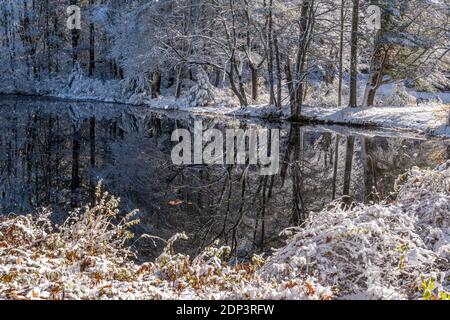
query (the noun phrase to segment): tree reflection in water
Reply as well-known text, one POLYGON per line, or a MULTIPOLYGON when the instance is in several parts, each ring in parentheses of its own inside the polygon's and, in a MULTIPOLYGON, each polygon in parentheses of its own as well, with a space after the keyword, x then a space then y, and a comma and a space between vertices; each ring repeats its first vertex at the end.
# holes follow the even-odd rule
MULTIPOLYGON (((140 208, 141 225, 135 230, 137 234, 146 233, 167 239, 177 232, 185 231, 190 237, 190 241, 177 244, 177 249, 194 254, 201 248, 216 241, 231 246, 234 257, 245 258, 255 252, 268 252, 283 241, 280 232, 289 227, 302 225, 310 212, 320 210, 335 199, 345 198, 347 203, 354 201, 376 201, 389 199, 397 177, 413 166, 431 167, 450 155, 450 147, 442 140, 427 140, 416 137, 406 137, 395 133, 353 130, 340 127, 319 127, 265 123, 255 123, 249 120, 202 118, 205 129, 212 127, 222 130, 229 128, 281 128, 281 170, 277 176, 261 176, 258 166, 214 165, 173 166, 170 156, 174 144, 171 140, 171 133, 179 127, 193 131, 194 117, 179 113, 156 113, 144 108, 88 103, 72 103, 42 99, 10 99, 0 100, 0 150, 0 209, 3 214, 13 213, 21 214, 33 212, 42 207, 49 207, 55 212, 54 219, 59 222, 68 209, 93 202, 96 183, 101 180, 105 190, 121 197, 121 206, 127 209, 140 208)), ((151 259, 160 252, 161 247, 150 242, 140 241, 138 245, 142 259, 151 259)))

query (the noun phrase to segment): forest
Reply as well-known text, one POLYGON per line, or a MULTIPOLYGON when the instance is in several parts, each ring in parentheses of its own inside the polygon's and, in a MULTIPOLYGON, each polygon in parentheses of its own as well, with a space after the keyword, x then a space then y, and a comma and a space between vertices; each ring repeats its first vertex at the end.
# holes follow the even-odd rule
MULTIPOLYGON (((187 99, 190 107, 208 105, 215 94, 232 99, 241 106, 264 104, 282 108, 289 105, 289 118, 301 120, 303 105, 366 107, 377 105, 409 105, 414 97, 411 92, 441 92, 449 89, 449 25, 448 2, 433 0, 350 0, 291 1, 275 0, 231 1, 227 0, 107 1, 15 1, 1 0, 0 15, 2 19, 1 34, 1 92, 46 94, 100 98, 104 100, 140 103, 162 96, 187 99), (208 80, 202 91, 208 92, 196 100, 196 93, 188 93, 204 72, 208 80), (81 10, 70 12, 70 5, 81 10), (386 98, 384 88, 391 92, 386 98)), ((441 98, 437 96, 418 96, 415 103, 441 98)))

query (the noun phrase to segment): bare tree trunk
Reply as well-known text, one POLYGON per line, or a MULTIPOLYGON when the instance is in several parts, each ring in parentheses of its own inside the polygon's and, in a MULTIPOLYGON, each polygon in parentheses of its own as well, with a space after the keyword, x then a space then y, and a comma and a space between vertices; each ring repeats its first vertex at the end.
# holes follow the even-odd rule
POLYGON ((184 67, 184 65, 180 65, 179 68, 177 76, 176 85, 176 90, 175 95, 176 99, 179 99, 181 95, 182 80, 182 76, 184 67))
POLYGON ((273 11, 272 13, 273 5, 273 0, 270 0, 269 4, 270 8, 269 7, 268 27, 267 42, 267 46, 269 54, 268 59, 268 68, 269 80, 270 90, 269 88, 270 96, 270 105, 273 105, 275 101, 274 84, 274 74, 273 59, 274 61, 273 52, 273 11))
POLYGON ((289 57, 288 57, 286 62, 285 69, 287 85, 289 93, 290 102, 291 108, 291 113, 295 110, 294 107, 296 103, 294 88, 293 77, 292 78, 291 63, 289 57))
MULTIPOLYGON (((56 14, 53 18, 53 30, 54 34, 58 34, 59 30, 58 29, 59 22, 58 24, 58 17, 56 14)), ((54 71, 57 75, 59 72, 59 70, 60 68, 58 59, 57 58, 55 62, 54 60, 54 71)), ((59 47, 58 43, 55 43, 53 44, 55 52, 57 52, 59 51, 59 47)))
MULTIPOLYGON (((73 66, 75 66, 78 61, 78 49, 80 33, 78 29, 74 28, 76 29, 71 30, 72 40, 72 52, 73 66)), ((78 0, 70 0, 70 5, 77 5, 78 0)))
MULTIPOLYGON (((245 7, 246 25, 246 46, 245 51, 247 58, 251 76, 252 96, 252 100, 257 101, 259 95, 258 91, 259 87, 259 70, 262 66, 263 62, 265 61, 265 57, 258 63, 254 61, 252 56, 253 46, 251 39, 251 30, 252 20, 250 16, 251 15, 249 5, 249 0, 244 0, 245 7)), ((264 7, 266 6, 266 2, 264 2, 264 7)), ((234 36, 235 38, 235 32, 233 32, 234 36)), ((239 75, 239 72, 236 73, 239 75)))
MULTIPOLYGON (((335 73, 335 61, 334 59, 328 61, 325 66, 325 83, 328 87, 329 86, 334 82, 336 74, 335 73)), ((329 56, 331 57, 335 56, 338 57, 334 53, 333 47, 330 51, 329 56)))
POLYGON ((49 4, 49 0, 45 0, 45 20, 46 18, 45 25, 45 36, 46 42, 45 40, 46 45, 47 61, 47 71, 50 76, 51 73, 52 65, 51 52, 51 48, 52 46, 50 42, 50 27, 49 23, 50 15, 49 4))
MULTIPOLYGON (((248 105, 247 97, 244 86, 242 74, 242 70, 240 67, 242 62, 236 58, 236 54, 238 43, 238 36, 236 28, 236 17, 237 15, 235 11, 235 0, 229 0, 229 6, 231 17, 231 33, 226 21, 222 21, 222 25, 223 25, 226 36, 227 44, 230 51, 230 56, 229 60, 230 64, 230 71, 224 70, 227 74, 229 78, 231 89, 238 98, 242 107, 248 105)), ((249 19, 247 16, 247 25, 249 19)), ((248 16, 248 9, 247 14, 248 16)))
POLYGON ((216 76, 215 74, 215 79, 214 86, 218 88, 220 87, 222 77, 221 70, 218 68, 216 68, 215 72, 216 76))
POLYGON ((293 83, 291 83, 293 91, 291 93, 291 120, 300 120, 304 98, 305 81, 307 78, 307 74, 305 74, 305 67, 307 54, 311 38, 311 34, 314 23, 314 12, 313 8, 314 4, 314 0, 305 0, 302 5, 300 19, 300 26, 298 44, 295 71, 293 77, 293 83))
MULTIPOLYGON (((3 26, 5 31, 5 35, 1 42, 4 41, 4 45, 9 53, 10 66, 10 70, 13 75, 16 69, 16 53, 15 38, 15 34, 12 20, 10 12, 7 10, 3 10, 3 18, 4 19, 0 19, 1 22, 3 20, 3 26)), ((30 74, 30 66, 28 56, 26 60, 28 69, 28 74, 30 74)), ((16 86, 16 80, 13 76, 12 82, 14 87, 16 86)))
POLYGON ((233 92, 238 98, 240 102, 241 106, 248 106, 247 95, 246 95, 244 86, 241 73, 240 73, 234 54, 233 55, 230 62, 231 63, 229 75, 229 79, 231 88, 233 92), (237 74, 237 78, 238 84, 237 86, 235 80, 234 75, 236 72, 237 74))
POLYGON ((343 66, 344 44, 344 31, 345 23, 344 19, 345 19, 344 15, 345 11, 345 0, 342 0, 341 3, 340 20, 341 18, 340 25, 340 34, 339 55, 339 74, 338 95, 338 106, 342 106, 343 84, 343 66))
POLYGON ((252 87, 252 99, 255 101, 257 101, 258 97, 258 70, 255 66, 251 65, 250 66, 251 79, 252 87))
POLYGON ((366 86, 363 103, 363 107, 370 107, 374 105, 375 101, 376 91, 380 88, 384 76, 384 72, 389 52, 389 48, 383 49, 381 45, 376 44, 375 52, 372 58, 369 76, 366 86))
POLYGON ((158 97, 160 93, 161 79, 161 75, 159 71, 154 71, 152 77, 152 86, 151 84, 152 90, 152 98, 154 99, 158 98, 158 97))
POLYGON ((355 109, 358 105, 357 99, 358 97, 358 92, 357 88, 358 82, 357 78, 358 74, 358 38, 359 16, 359 12, 360 0, 353 0, 353 12, 352 23, 351 46, 351 52, 350 81, 350 97, 349 106, 355 109))
POLYGON ((278 40, 276 35, 274 35, 274 45, 276 61, 277 73, 277 100, 276 98, 277 106, 278 108, 282 108, 282 74, 281 61, 279 48, 278 44, 278 40))
MULTIPOLYGON (((89 30, 89 69, 88 73, 90 77, 94 74, 95 68, 95 27, 94 23, 90 23, 89 30)), ((89 0, 89 5, 91 6, 94 4, 94 0, 89 0)))

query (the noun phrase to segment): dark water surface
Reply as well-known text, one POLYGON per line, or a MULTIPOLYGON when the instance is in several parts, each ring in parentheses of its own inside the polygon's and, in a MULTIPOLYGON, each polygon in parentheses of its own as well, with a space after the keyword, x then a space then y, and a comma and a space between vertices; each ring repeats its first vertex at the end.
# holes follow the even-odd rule
MULTIPOLYGON (((76 103, 49 99, 6 97, 0 97, 0 214, 30 214, 40 207, 50 207, 55 213, 55 220, 62 219, 71 208, 89 204, 94 198, 95 185, 101 179, 105 190, 121 198, 121 205, 124 210, 139 209, 142 223, 135 231, 166 238, 185 230, 191 240, 179 244, 179 249, 194 255, 201 248, 217 240, 232 247, 234 255, 243 258, 254 252, 265 252, 280 245, 282 239, 279 234, 285 228, 301 224, 309 212, 320 210, 335 199, 345 196, 360 202, 377 201, 391 197, 397 177, 413 166, 432 167, 450 157, 450 149, 447 141, 384 130, 367 131, 336 126, 309 126, 269 123, 248 119, 196 117, 185 113, 156 112, 147 108, 87 102, 76 103), (280 147, 281 169, 276 176, 261 176, 259 167, 238 165, 206 165, 174 166, 171 160, 171 151, 176 143, 171 141, 172 131, 183 128, 193 132, 194 120, 202 120, 204 127, 222 130, 229 128, 276 128, 281 130, 281 143, 280 147)), ((139 244, 141 257, 150 259, 162 249, 142 240, 139 244)))

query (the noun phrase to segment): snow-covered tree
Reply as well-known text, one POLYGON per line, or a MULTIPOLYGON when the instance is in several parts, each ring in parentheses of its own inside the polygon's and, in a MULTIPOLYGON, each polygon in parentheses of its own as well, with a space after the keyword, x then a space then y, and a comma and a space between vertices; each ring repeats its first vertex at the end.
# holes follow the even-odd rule
POLYGON ((188 103, 190 108, 200 107, 209 105, 214 102, 215 97, 214 94, 214 89, 209 80, 208 76, 204 70, 200 68, 197 74, 197 83, 190 89, 188 99, 188 103))
POLYGON ((194 79, 195 70, 199 67, 208 69, 211 83, 217 87, 230 90, 242 107, 256 101, 278 106, 290 105, 292 117, 301 118, 303 100, 318 94, 311 92, 319 88, 333 92, 337 86, 336 104, 344 104, 344 99, 349 100, 353 106, 357 105, 358 79, 367 78, 363 105, 373 105, 379 88, 386 83, 403 83, 418 90, 446 90, 450 83, 444 75, 450 68, 449 56, 448 5, 444 0, 237 0, 135 0, 87 1, 65 0, 43 1, 26 0, 20 1, 0 0, 0 92, 50 92, 49 87, 66 87, 76 59, 87 80, 116 81, 124 80, 126 97, 133 86, 143 88, 154 98, 167 88, 178 98, 194 79), (81 6, 82 28, 75 32, 67 29, 65 12, 70 3, 81 6), (381 7, 381 29, 375 32, 365 27, 367 9, 370 5, 381 7), (351 89, 348 98, 342 89, 349 85, 351 89), (325 88, 317 82, 325 82, 325 88), (339 83, 334 82, 338 74, 339 83))

